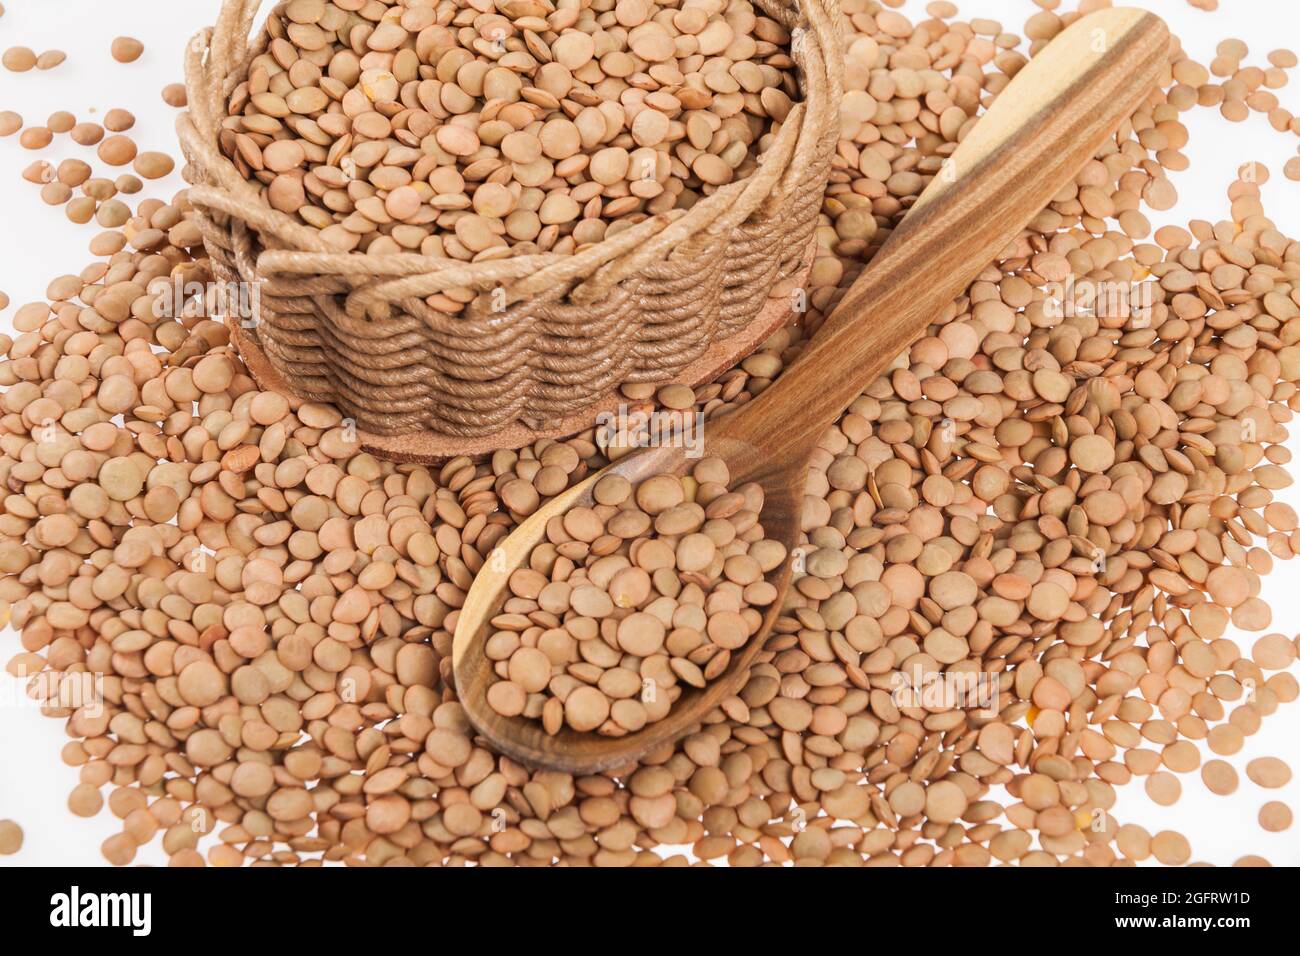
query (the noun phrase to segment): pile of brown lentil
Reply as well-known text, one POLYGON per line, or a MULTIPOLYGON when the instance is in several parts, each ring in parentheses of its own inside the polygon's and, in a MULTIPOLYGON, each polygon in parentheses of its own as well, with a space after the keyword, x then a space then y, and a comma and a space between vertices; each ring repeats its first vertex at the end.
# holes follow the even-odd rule
POLYGON ((762 609, 777 599, 776 589, 763 576, 784 563, 787 550, 778 542, 765 539, 759 519, 763 504, 763 490, 753 482, 733 490, 726 463, 716 458, 699 460, 688 476, 656 475, 634 486, 621 475, 606 475, 594 485, 594 507, 575 507, 548 522, 545 540, 509 578, 507 602, 495 619, 484 652, 495 664, 498 680, 488 687, 487 702, 500 715, 537 718, 553 736, 565 725, 577 731, 620 737, 666 717, 685 685, 700 689, 728 668, 732 653, 746 645, 762 624, 762 609))
POLYGON ((338 248, 375 254, 408 251, 475 262, 535 252, 569 253, 607 238, 651 215, 688 207, 720 186, 750 174, 772 133, 787 116, 795 90, 787 31, 742 0, 563 0, 555 5, 529 0, 469 5, 443 0, 290 0, 269 21, 272 41, 232 93, 221 145, 243 174, 262 185, 267 203, 320 229, 322 238, 338 248))
MULTIPOLYGON (((1226 759, 1200 763, 1198 740, 1224 759, 1297 693, 1294 639, 1266 633, 1245 653, 1225 630, 1268 631, 1258 578, 1300 548, 1296 513, 1273 496, 1290 483, 1285 425, 1300 399, 1300 244, 1280 234, 1261 209, 1262 165, 1229 187, 1230 217, 1153 230, 1140 208, 1171 209, 1177 196, 1165 172, 1186 166, 1181 111, 1215 103, 1226 87, 1177 51, 1162 86, 1113 140, 823 438, 804 505, 802 571, 746 686, 684 739, 612 774, 584 777, 527 769, 481 744, 449 684, 451 634, 474 573, 519 520, 605 462, 592 433, 429 469, 371 458, 336 411, 258 391, 215 320, 158 307, 172 279, 208 276, 185 197, 140 207, 127 245, 19 309, 0 364, 1 592, 22 641, 11 675, 104 673, 104 713, 72 708, 62 690, 45 698, 44 711, 68 725, 63 759, 81 771, 69 808, 89 816, 106 803, 123 827, 102 849, 118 865, 159 836, 174 865, 466 865, 683 865, 690 861, 799 865, 1185 864, 1194 858, 1188 839, 1115 819, 1115 790, 1140 776, 1165 800, 1198 768, 1212 793, 1237 787, 1226 759), (916 674, 988 674, 997 683, 993 708, 899 699, 899 681, 916 674), (1152 306, 1100 308, 1058 294, 1068 282, 1141 289, 1152 306)), ((738 366, 688 396, 693 413, 713 418, 761 393, 800 349, 987 104, 1026 61, 1017 38, 993 20, 957 21, 953 5, 935 1, 919 24, 874 0, 842 3, 849 96, 805 315, 738 366)), ((1031 54, 1080 13, 1045 0, 1026 26, 1031 54)), ((1270 802, 1258 814, 1268 832, 1290 825, 1290 810, 1270 802)), ((1267 786, 1290 774, 1269 760, 1246 771, 1267 786)))

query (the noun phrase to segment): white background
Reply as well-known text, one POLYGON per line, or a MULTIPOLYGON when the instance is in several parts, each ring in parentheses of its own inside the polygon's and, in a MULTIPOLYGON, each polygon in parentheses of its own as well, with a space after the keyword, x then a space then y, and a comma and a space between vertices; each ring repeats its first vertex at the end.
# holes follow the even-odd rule
MULTIPOLYGON (((30 125, 41 125, 53 110, 72 110, 80 120, 98 120, 112 107, 126 108, 138 117, 132 133, 142 150, 165 150, 180 159, 173 129, 176 112, 161 101, 160 88, 182 79, 181 54, 191 35, 215 19, 220 0, 3 0, 7 11, 0 19, 0 50, 16 45, 67 51, 68 61, 53 71, 15 74, 0 70, 0 110, 18 110, 30 125), (145 56, 131 65, 118 64, 108 55, 112 37, 125 33, 146 43, 145 56)), ((61 721, 44 718, 24 700, 17 681, 0 672, 0 817, 16 820, 25 830, 26 842, 19 855, 0 858, 0 865, 103 864, 98 846, 119 824, 107 811, 89 821, 72 816, 65 806, 68 793, 78 782, 77 770, 63 765, 58 754, 67 738, 61 721)), ((1197 773, 1182 776, 1184 798, 1172 809, 1151 804, 1139 781, 1121 790, 1115 816, 1151 830, 1176 829, 1191 839, 1194 860, 1226 865, 1247 853, 1263 855, 1276 864, 1300 864, 1300 822, 1283 834, 1265 834, 1255 821, 1260 804, 1279 798, 1300 809, 1300 779, 1281 791, 1264 791, 1245 779, 1244 766, 1253 756, 1278 755, 1300 770, 1300 706, 1282 706, 1232 761, 1241 774, 1241 787, 1232 797, 1215 797, 1206 792, 1197 773)), ((41 299, 51 278, 80 271, 92 261, 86 246, 99 227, 74 225, 57 209, 42 203, 38 187, 20 179, 21 170, 38 158, 54 163, 77 156, 96 166, 95 175, 110 175, 89 149, 78 147, 65 135, 37 154, 20 148, 17 135, 0 141, 0 287, 13 301, 0 317, 0 329, 12 331, 12 315, 20 305, 41 299)), ((1193 135, 1187 149, 1193 168, 1172 176, 1182 198, 1172 213, 1149 213, 1155 225, 1228 218, 1226 190, 1240 164, 1251 159, 1266 163, 1273 175, 1263 189, 1265 209, 1286 235, 1300 237, 1300 184, 1283 179, 1281 165, 1296 153, 1297 137, 1276 133, 1259 113, 1243 124, 1228 124, 1216 111, 1197 109, 1183 116, 1193 135)), ((1286 0, 1223 0, 1221 11, 1208 15, 1179 0, 1134 0, 1165 17, 1193 57, 1208 66, 1218 40, 1231 36, 1245 40, 1252 49, 1247 64, 1266 66, 1266 53, 1278 46, 1300 47, 1300 5, 1286 0)), ((1292 636, 1300 595, 1300 565, 1279 562, 1261 594, 1274 607, 1274 628, 1292 636)), ((1025 18, 1037 9, 1027 0, 958 0, 963 16, 999 18, 1007 30, 1020 34, 1025 18)), ((147 186, 144 195, 168 199, 182 184, 178 176, 147 186)), ((21 650, 12 630, 0 634, 0 661, 21 650)), ((166 858, 156 842, 138 853, 137 862, 163 864, 166 858)), ((1300 114, 1300 92, 1290 88, 1278 92, 1283 105, 1300 114)), ((1257 635, 1230 634, 1247 652, 1257 635)), ((904 10, 916 20, 924 4, 913 2, 904 10)), ((1283 494, 1295 506, 1299 495, 1283 494)))

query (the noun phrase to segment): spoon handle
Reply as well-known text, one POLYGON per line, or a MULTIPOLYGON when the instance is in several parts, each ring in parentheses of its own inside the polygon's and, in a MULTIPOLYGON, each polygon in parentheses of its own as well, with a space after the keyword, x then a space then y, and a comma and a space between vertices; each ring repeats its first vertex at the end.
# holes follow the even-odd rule
POLYGON ((793 365, 759 399, 734 414, 753 414, 751 433, 771 457, 784 460, 810 448, 843 411, 967 286, 1071 180, 1152 90, 1167 59, 1170 36, 1163 20, 1143 10, 1117 8, 1101 10, 1077 21, 1023 68, 983 115, 793 365))

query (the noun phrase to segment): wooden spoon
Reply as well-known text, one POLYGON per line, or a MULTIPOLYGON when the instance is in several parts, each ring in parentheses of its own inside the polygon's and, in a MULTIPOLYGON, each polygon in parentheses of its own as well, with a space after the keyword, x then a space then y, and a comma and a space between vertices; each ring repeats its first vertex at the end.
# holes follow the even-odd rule
MULTIPOLYGON (((798 358, 759 398, 704 425, 705 454, 724 459, 736 484, 757 482, 767 495, 761 519, 767 537, 781 542, 792 552, 800 543, 800 516, 811 456, 839 415, 968 285, 1074 177, 1153 89, 1169 50, 1169 33, 1162 20, 1142 10, 1104 9, 1078 20, 1019 72, 969 134, 798 358)), ((721 700, 738 692, 775 621, 792 577, 790 560, 767 577, 781 596, 767 609, 760 632, 732 656, 727 669, 702 689, 685 688, 666 718, 619 739, 565 729, 550 737, 536 719, 500 717, 486 702, 486 690, 496 678, 483 647, 508 594, 507 580, 544 538, 547 521, 577 506, 592 506, 592 487, 603 474, 618 473, 634 484, 654 474, 684 474, 691 465, 682 448, 662 447, 636 451, 551 500, 510 534, 478 574, 457 617, 452 659, 457 694, 473 726, 501 753, 526 763, 578 774, 604 772, 627 764, 689 733, 721 700)))

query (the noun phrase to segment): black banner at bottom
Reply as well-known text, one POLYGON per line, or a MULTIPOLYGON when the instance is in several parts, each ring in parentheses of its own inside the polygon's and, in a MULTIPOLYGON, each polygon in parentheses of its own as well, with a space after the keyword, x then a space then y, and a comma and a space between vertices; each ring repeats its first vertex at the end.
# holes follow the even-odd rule
POLYGON ((133 946, 210 938, 241 939, 240 923, 255 924, 259 948, 280 943, 337 945, 406 936, 436 944, 450 928, 497 933, 547 926, 550 933, 608 933, 610 941, 663 932, 665 916, 688 917, 686 937, 736 942, 738 932, 768 943, 792 926, 851 939, 918 938, 915 934, 1052 930, 1094 936, 1106 931, 1147 941, 1166 933, 1200 933, 1224 942, 1241 933, 1263 930, 1276 934, 1294 922, 1295 906, 1287 875, 1266 869, 1157 868, 925 870, 908 869, 826 870, 781 874, 748 870, 701 872, 555 870, 543 881, 537 873, 501 870, 419 872, 411 869, 281 872, 268 869, 220 870, 12 868, 4 871, 0 908, 7 928, 26 935, 87 938, 89 934, 133 946))

